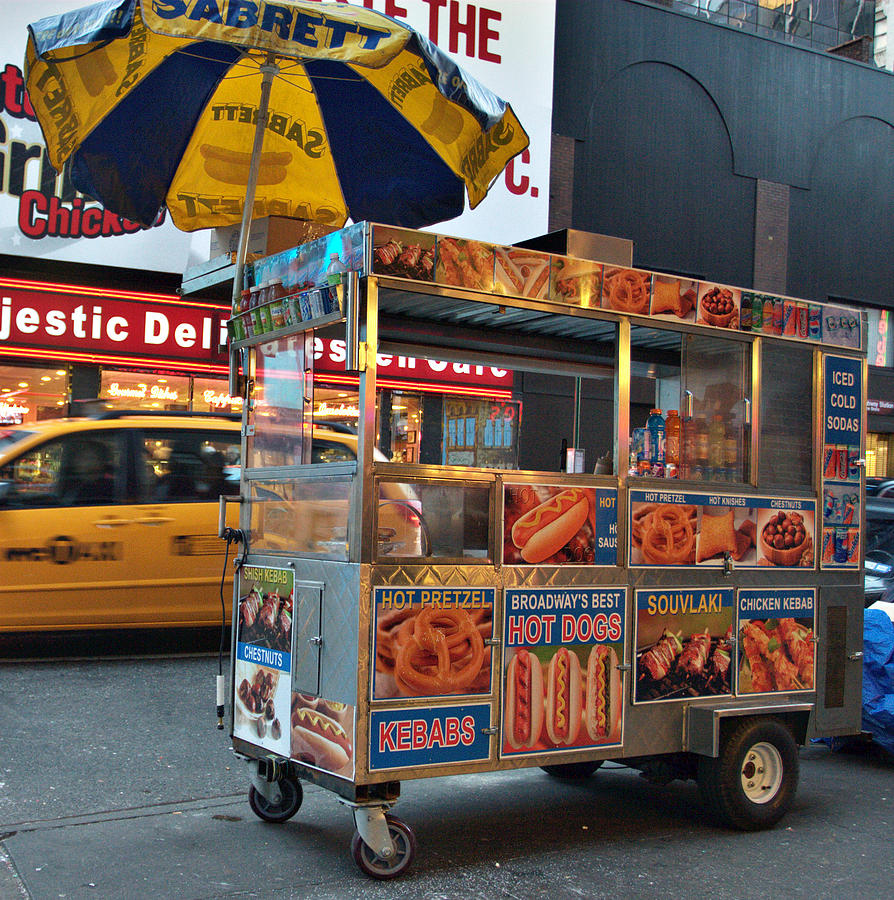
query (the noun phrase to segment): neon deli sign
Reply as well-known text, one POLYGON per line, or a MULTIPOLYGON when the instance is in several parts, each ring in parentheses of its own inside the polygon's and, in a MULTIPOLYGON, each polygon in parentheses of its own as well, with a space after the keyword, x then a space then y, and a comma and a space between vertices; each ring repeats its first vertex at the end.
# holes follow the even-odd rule
MULTIPOLYGON (((377 373, 379 377, 400 377, 423 381, 431 381, 461 385, 497 386, 511 389, 513 382, 513 371, 496 367, 384 354, 376 354, 377 373)), ((323 339, 314 337, 314 348, 315 370, 320 373, 343 372, 346 349, 345 341, 340 339, 323 339)))
POLYGON ((37 347, 114 354, 128 353, 143 356, 195 360, 222 361, 226 358, 217 348, 227 340, 226 329, 227 309, 205 303, 188 303, 135 294, 122 298, 96 293, 86 294, 64 288, 49 290, 15 289, 0 295, 0 343, 22 348, 37 347))

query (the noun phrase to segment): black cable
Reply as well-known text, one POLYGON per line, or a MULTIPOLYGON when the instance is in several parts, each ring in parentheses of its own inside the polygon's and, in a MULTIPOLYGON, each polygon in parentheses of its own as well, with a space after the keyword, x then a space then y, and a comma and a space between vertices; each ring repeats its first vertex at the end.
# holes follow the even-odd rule
POLYGON ((223 701, 223 656, 226 639, 226 609, 224 597, 224 586, 227 569, 230 545, 233 541, 238 541, 238 532, 227 529, 225 533, 226 539, 225 557, 219 591, 222 615, 221 628, 221 635, 218 660, 219 666, 217 681, 217 730, 223 730, 223 719, 225 708, 223 701))

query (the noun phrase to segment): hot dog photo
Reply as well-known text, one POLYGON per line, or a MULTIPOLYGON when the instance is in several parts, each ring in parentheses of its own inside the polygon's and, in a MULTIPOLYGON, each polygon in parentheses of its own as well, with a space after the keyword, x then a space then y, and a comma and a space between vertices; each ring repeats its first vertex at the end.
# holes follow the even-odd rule
POLYGON ((622 742, 622 682, 620 661, 623 657, 623 639, 626 590, 617 588, 555 589, 540 588, 526 589, 506 589, 505 644, 502 701, 502 756, 587 748, 622 742))
POLYGON ((354 773, 353 747, 354 743, 354 706, 294 691, 291 700, 291 723, 290 746, 291 758, 306 764, 342 777, 352 778, 354 773))
POLYGON ((503 754, 542 752, 618 743, 621 732, 621 681, 617 651, 610 645, 547 648, 516 647, 506 668, 503 698, 503 754))
POLYGON ((504 492, 504 521, 503 564, 508 565, 534 565, 593 564, 597 555, 595 489, 576 487, 565 488, 551 485, 506 484, 504 492))

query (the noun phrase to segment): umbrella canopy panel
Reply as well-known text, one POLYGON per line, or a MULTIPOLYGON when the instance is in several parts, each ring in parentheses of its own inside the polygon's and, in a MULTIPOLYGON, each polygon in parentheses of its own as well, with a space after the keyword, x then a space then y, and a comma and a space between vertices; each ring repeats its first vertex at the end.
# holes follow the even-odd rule
POLYGON ((128 0, 44 20, 31 26, 26 62, 27 84, 55 168, 70 159, 72 180, 77 188, 125 217, 149 226, 166 204, 176 226, 187 231, 241 221, 256 128, 263 67, 276 65, 259 159, 252 214, 290 216, 337 226, 353 217, 419 227, 460 215, 467 195, 474 208, 509 160, 527 146, 528 138, 509 106, 465 73, 421 35, 384 15, 353 6, 303 2, 237 5, 257 10, 256 21, 243 28, 213 18, 214 3, 187 17, 187 4, 142 5, 128 0), (264 9, 276 7, 278 18, 265 18, 264 9))

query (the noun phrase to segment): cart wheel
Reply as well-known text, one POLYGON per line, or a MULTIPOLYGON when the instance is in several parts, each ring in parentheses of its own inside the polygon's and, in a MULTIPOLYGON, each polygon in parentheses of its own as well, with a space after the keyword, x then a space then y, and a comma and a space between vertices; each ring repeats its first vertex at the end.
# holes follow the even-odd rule
POLYGON ((408 825, 396 816, 386 813, 385 818, 388 824, 390 836, 394 844, 395 854, 393 858, 387 859, 376 855, 362 839, 359 832, 355 831, 351 845, 352 856, 358 867, 368 876, 378 879, 389 879, 399 876, 410 866, 416 851, 416 841, 414 833, 408 825))
POLYGON ((790 808, 796 791, 799 773, 798 749, 790 730, 778 720, 749 718, 741 721, 725 742, 718 758, 700 757, 698 769, 698 782, 703 799, 709 809, 721 823, 741 830, 752 831, 772 827, 790 808))
POLYGON ((303 799, 303 790, 299 780, 291 778, 283 778, 278 783, 282 796, 280 803, 272 804, 252 785, 249 790, 248 798, 251 809, 262 820, 272 823, 282 823, 294 816, 301 806, 303 799))
POLYGON ((595 761, 584 761, 562 764, 556 764, 541 766, 542 770, 552 777, 563 779, 583 779, 591 776, 602 764, 602 760, 595 761))

